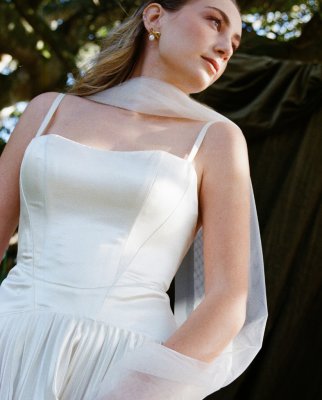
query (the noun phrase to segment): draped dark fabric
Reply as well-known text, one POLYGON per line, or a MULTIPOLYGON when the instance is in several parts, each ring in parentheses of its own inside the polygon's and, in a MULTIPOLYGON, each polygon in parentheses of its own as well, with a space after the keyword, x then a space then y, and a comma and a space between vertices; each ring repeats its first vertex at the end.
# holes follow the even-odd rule
POLYGON ((271 58, 249 56, 241 54, 232 59, 223 77, 198 98, 238 124, 244 132, 248 144, 252 182, 257 206, 264 255, 269 317, 262 349, 246 372, 232 384, 207 398, 213 400, 314 400, 322 398, 321 378, 322 374, 322 324, 320 320, 322 316, 322 103, 322 76, 321 65, 317 63, 305 64, 301 62, 275 60, 271 58))

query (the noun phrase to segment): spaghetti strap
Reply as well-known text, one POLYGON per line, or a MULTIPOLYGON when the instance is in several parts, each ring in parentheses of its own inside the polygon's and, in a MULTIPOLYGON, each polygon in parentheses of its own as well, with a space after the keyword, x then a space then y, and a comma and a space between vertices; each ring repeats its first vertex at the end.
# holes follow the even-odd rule
POLYGON ((38 131, 36 135, 36 137, 40 136, 43 132, 47 126, 57 108, 59 104, 65 95, 66 94, 60 93, 56 98, 50 108, 38 131))
POLYGON ((211 121, 204 125, 204 126, 200 132, 193 146, 187 161, 192 162, 194 159, 198 151, 203 140, 210 125, 211 125, 216 121, 211 121))

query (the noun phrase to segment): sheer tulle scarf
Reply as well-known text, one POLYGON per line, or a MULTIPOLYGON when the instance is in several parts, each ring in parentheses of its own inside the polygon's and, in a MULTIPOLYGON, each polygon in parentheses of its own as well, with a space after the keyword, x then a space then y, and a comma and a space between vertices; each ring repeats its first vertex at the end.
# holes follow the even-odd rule
MULTIPOLYGON (((194 400, 201 399, 227 385, 237 378, 248 366, 261 348, 267 317, 267 308, 262 250, 256 209, 251 181, 250 182, 251 205, 250 220, 250 247, 249 278, 246 321, 243 327, 219 357, 210 365, 180 354, 157 343, 148 343, 129 353, 112 368, 108 371, 95 396, 95 400, 140 400, 180 400, 194 400)), ((131 79, 113 88, 88 96, 90 100, 146 114, 203 121, 227 121, 233 124, 230 120, 204 105, 197 102, 171 84, 151 78, 140 77, 131 79)), ((175 314, 179 327, 204 298, 204 285, 202 243, 202 230, 201 230, 183 261, 175 278, 175 314)))

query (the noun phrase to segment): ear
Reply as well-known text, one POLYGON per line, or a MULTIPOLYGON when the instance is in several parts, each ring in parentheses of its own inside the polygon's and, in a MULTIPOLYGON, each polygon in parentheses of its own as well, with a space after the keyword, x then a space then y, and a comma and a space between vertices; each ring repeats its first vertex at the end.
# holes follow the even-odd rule
POLYGON ((143 20, 145 27, 149 33, 150 29, 151 28, 152 28, 156 30, 161 28, 161 21, 164 14, 164 11, 161 5, 157 3, 153 3, 146 7, 146 8, 143 13, 143 20))

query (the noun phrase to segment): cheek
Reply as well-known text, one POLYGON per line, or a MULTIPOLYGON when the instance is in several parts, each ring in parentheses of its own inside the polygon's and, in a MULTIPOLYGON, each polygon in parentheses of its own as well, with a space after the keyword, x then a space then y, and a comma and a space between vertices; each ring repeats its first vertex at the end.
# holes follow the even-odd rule
POLYGON ((199 19, 193 18, 185 20, 181 24, 181 37, 184 42, 188 43, 187 47, 194 49, 196 48, 201 49, 207 42, 207 35, 209 37, 209 31, 206 25, 201 23, 199 19))
POLYGON ((187 13, 183 13, 178 16, 176 16, 168 22, 167 26, 165 26, 163 32, 165 41, 168 47, 172 46, 174 51, 180 51, 188 52, 192 53, 199 50, 202 51, 202 47, 207 43, 207 36, 209 36, 209 30, 203 22, 195 14, 187 13))
POLYGON ((201 30, 196 28, 192 26, 190 29, 188 25, 180 29, 172 30, 166 33, 160 42, 160 52, 163 57, 168 58, 170 57, 181 58, 181 61, 189 62, 189 59, 194 59, 204 53, 205 53, 204 44, 206 43, 206 39, 205 35, 201 30))

